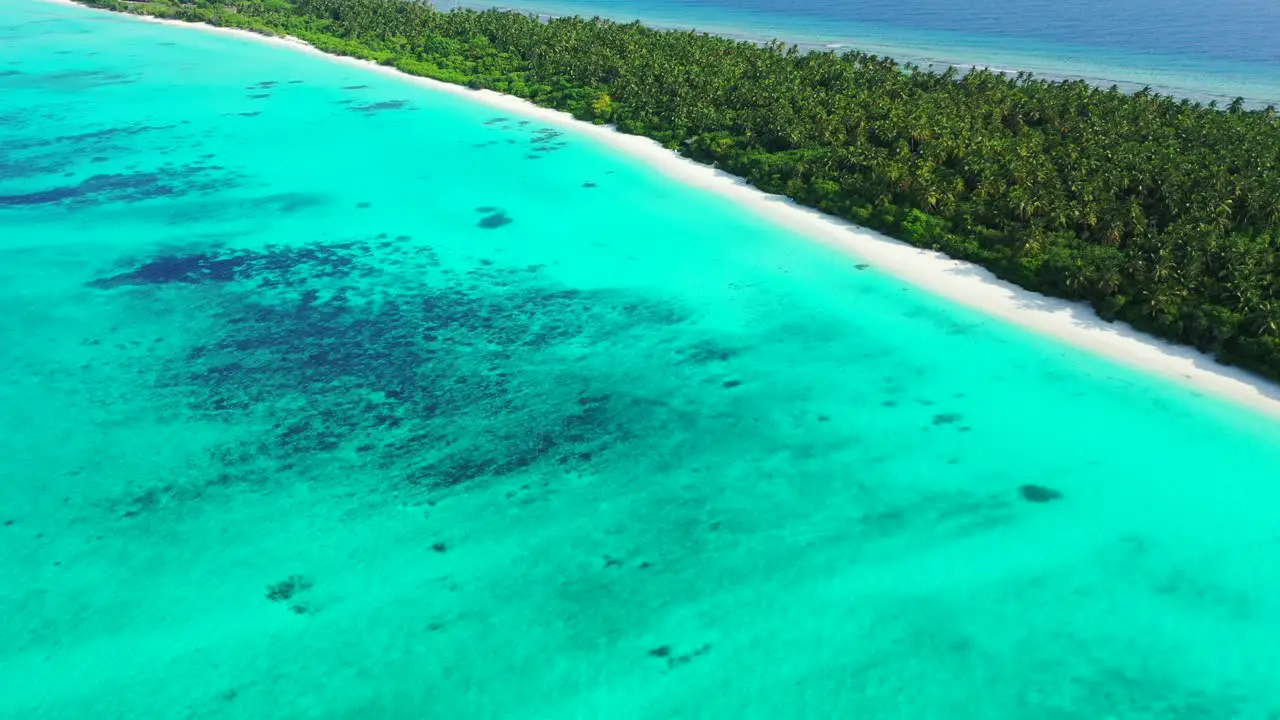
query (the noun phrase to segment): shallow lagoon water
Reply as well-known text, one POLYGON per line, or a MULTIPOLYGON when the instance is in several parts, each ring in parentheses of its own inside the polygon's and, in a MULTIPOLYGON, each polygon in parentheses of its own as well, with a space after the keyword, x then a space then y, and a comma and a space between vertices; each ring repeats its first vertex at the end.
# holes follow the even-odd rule
POLYGON ((361 69, 250 41, 57 6, 0 0, 0 676, 2 718, 583 718, 1266 718, 1280 712, 1280 488, 1280 430, 1274 422, 944 303, 709 195, 693 192, 583 137, 361 69), (1061 497, 1020 491, 1031 483, 1061 497))

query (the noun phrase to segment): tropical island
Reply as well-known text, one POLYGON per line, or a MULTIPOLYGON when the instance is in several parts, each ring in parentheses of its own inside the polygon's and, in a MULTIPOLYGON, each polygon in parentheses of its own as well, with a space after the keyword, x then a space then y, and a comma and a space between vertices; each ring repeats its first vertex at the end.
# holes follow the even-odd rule
POLYGON ((647 136, 682 154, 739 176, 759 188, 925 248, 973 262, 1028 290, 1089 303, 1102 318, 1122 322, 1274 379, 1280 379, 1280 124, 1276 108, 1247 110, 1241 98, 1224 108, 1142 91, 1131 94, 1078 81, 1054 82, 984 70, 935 72, 856 51, 804 53, 778 42, 761 45, 704 34, 574 17, 548 20, 513 11, 437 10, 427 3, 398 0, 151 0, 84 0, 84 4, 112 10, 299 38, 326 52, 373 61, 413 75, 513 95, 625 133, 647 136))

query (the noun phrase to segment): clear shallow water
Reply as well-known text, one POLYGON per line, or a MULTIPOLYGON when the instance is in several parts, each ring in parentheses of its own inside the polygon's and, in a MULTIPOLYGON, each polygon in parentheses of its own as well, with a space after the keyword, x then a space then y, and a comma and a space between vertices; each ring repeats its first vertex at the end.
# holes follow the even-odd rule
POLYGON ((709 196, 697 194, 583 138, 356 68, 257 43, 50 5, 0 0, 0 650, 0 717, 649 718, 1265 718, 1279 710, 1280 565, 1278 559, 1280 432, 1276 424, 945 304, 709 196), (1030 504, 1017 491, 1026 482, 1057 489, 1061 500, 1030 504))
POLYGON ((600 15, 627 20, 638 18, 654 24, 690 27, 752 39, 780 39, 808 46, 848 48, 889 55, 925 66, 980 65, 1010 71, 1027 70, 1048 78, 1084 78, 1104 86, 1115 83, 1128 90, 1150 85, 1161 91, 1200 100, 1226 102, 1243 95, 1254 107, 1280 101, 1280 4, 1264 0, 1233 0, 1211 3, 1188 0, 1018 0, 1011 2, 981 2, 977 0, 921 0, 905 4, 896 0, 554 0, 516 0, 512 2, 463 1, 459 4, 476 7, 498 5, 558 14, 600 15))

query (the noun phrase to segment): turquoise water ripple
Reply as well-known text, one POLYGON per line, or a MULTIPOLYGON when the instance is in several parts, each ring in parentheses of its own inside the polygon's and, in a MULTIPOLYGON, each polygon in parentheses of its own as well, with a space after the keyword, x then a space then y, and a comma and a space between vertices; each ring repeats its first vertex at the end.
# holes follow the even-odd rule
POLYGON ((53 5, 0 0, 0 670, 0 716, 20 718, 427 717, 792 718, 1264 718, 1280 711, 1279 427, 1273 422, 942 302, 711 196, 688 189, 584 136, 361 69, 258 43, 53 5))

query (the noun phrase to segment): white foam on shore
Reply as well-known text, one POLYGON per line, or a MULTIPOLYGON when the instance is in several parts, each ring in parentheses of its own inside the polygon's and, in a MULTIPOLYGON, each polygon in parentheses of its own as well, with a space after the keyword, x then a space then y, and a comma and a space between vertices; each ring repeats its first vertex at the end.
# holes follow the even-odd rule
MULTIPOLYGON (((268 42, 397 77, 437 91, 450 93, 514 114, 570 129, 643 161, 676 181, 725 197, 783 227, 834 246, 912 284, 947 299, 1145 371, 1152 372, 1280 418, 1280 386, 1235 367, 1226 366, 1192 348, 1174 345, 1147 335, 1121 323, 1106 323, 1088 305, 1051 298, 1005 282, 979 266, 915 247, 882 234, 799 205, 788 198, 761 191, 740 178, 676 154, 649 138, 621 133, 612 128, 580 121, 561 111, 540 107, 526 100, 488 90, 476 90, 406 73, 368 61, 326 53, 297 38, 267 36, 242 30, 130 14, 140 20, 268 42)), ((69 0, 44 0, 48 2, 83 7, 69 0)))

